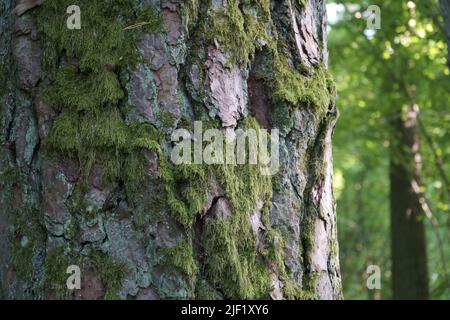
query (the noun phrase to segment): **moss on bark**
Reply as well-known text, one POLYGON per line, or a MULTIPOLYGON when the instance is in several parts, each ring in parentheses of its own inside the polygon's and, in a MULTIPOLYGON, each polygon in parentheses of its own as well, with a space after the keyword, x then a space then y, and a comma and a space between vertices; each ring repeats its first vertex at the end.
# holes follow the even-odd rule
MULTIPOLYGON (((163 20, 156 9, 131 0, 78 1, 82 12, 82 30, 66 30, 64 12, 70 1, 46 0, 42 7, 35 11, 43 47, 46 72, 38 90, 57 115, 47 140, 41 142, 47 156, 60 167, 60 159, 75 159, 81 167, 81 177, 71 181, 70 195, 57 195, 64 204, 68 218, 61 223, 62 234, 44 239, 45 231, 41 230, 35 236, 33 228, 42 222, 25 221, 28 216, 43 217, 43 212, 22 212, 14 222, 16 242, 13 247, 13 262, 19 275, 28 281, 35 268, 36 255, 46 256, 37 248, 50 247, 46 258, 41 257, 41 289, 55 298, 70 298, 66 288, 67 266, 74 264, 95 270, 107 288, 106 298, 125 298, 127 294, 136 295, 136 291, 124 291, 123 279, 135 281, 136 289, 159 285, 160 293, 168 297, 265 299, 271 296, 274 275, 280 280, 284 298, 309 299, 315 297, 317 279, 314 273, 305 274, 301 282, 287 266, 288 234, 268 217, 273 201, 273 192, 287 192, 286 183, 277 177, 279 186, 275 187, 271 177, 262 175, 260 165, 173 165, 168 158, 171 148, 168 135, 178 126, 190 130, 194 119, 203 119, 208 128, 220 129, 219 122, 211 119, 205 108, 209 81, 205 64, 209 45, 216 43, 225 51, 229 63, 225 68, 237 65, 243 70, 242 77, 245 81, 257 55, 265 54, 264 70, 256 76, 269 84, 268 103, 277 107, 272 124, 285 128, 286 136, 294 125, 293 113, 300 110, 319 119, 323 118, 334 98, 334 89, 328 71, 321 65, 308 69, 293 66, 282 35, 277 34, 269 1, 244 0, 230 1, 222 10, 210 9, 211 1, 192 0, 183 2, 177 10, 162 9, 169 32, 164 32, 163 20), (163 40, 164 61, 177 71, 160 82, 177 82, 175 91, 181 119, 162 109, 156 108, 158 128, 149 123, 129 121, 127 95, 131 89, 129 74, 138 63, 150 63, 142 60, 136 45, 144 32, 158 32, 163 40), (101 168, 102 184, 114 187, 113 191, 106 191, 97 185, 95 191, 108 198, 98 208, 87 203, 94 166, 101 168), (213 217, 214 205, 218 198, 225 198, 231 211, 228 217, 213 217), (114 250, 128 252, 127 243, 145 251, 138 263, 121 252, 116 255, 114 250), (86 243, 81 243, 79 231, 84 228, 96 235, 86 243), (169 45, 169 35, 175 38, 177 23, 175 15, 181 12, 180 37, 169 45), (211 181, 216 182, 220 192, 211 199, 211 181), (120 234, 124 230, 132 230, 139 242, 120 234), (196 85, 191 73, 194 64, 199 71, 196 85), (261 219, 261 225, 255 232, 252 218, 261 219), (165 274, 157 279, 151 278, 160 271, 165 274), (189 54, 185 63, 182 58, 185 49, 189 54), (156 164, 149 157, 149 152, 156 156, 156 164), (112 236, 121 244, 110 244, 112 236), (148 169, 150 161, 157 169, 148 169), (46 240, 43 246, 33 244, 46 240)), ((314 244, 313 230, 308 217, 302 225, 304 248, 310 252, 314 244)), ((261 129, 256 119, 243 113, 235 129, 254 130, 258 133, 261 129)), ((306 128, 308 139, 313 139, 315 128, 306 128)), ((149 67, 147 71, 159 78, 158 71, 149 67)), ((293 205, 291 209, 300 212, 302 207, 293 205)), ((161 86, 155 82, 155 97, 161 86)), ((153 77, 146 77, 144 81, 153 81, 153 77)), ((299 8, 306 3, 298 0, 299 8)), ((293 135, 285 139, 296 140, 293 135)), ((311 169, 304 167, 302 173, 311 169)))
POLYGON ((56 247, 47 253, 47 257, 45 263, 42 284, 43 290, 54 299, 62 299, 70 297, 73 292, 67 289, 67 278, 68 280, 67 268, 72 265, 79 266, 82 271, 88 268, 93 268, 99 273, 102 282, 105 287, 105 294, 104 298, 112 300, 119 299, 119 291, 122 286, 124 278, 127 272, 127 268, 124 264, 115 262, 109 257, 103 253, 98 251, 86 254, 82 254, 73 251, 69 251, 63 247, 56 247))

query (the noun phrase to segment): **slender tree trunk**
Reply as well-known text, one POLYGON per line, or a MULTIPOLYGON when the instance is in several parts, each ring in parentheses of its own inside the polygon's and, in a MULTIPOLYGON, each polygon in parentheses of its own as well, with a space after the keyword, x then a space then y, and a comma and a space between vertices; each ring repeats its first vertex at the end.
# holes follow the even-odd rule
POLYGON ((0 229, 0 298, 64 299, 164 299, 209 298, 338 299, 342 297, 339 268, 335 205, 332 189, 332 163, 331 140, 336 118, 333 83, 328 74, 324 1, 182 0, 140 1, 47 0, 20 16, 11 14, 17 4, 24 6, 32 0, 0 2, 0 48, 1 78, 0 229), (172 148, 171 134, 178 128, 194 131, 194 121, 203 121, 203 126, 216 128, 231 135, 239 128, 279 130, 280 170, 272 178, 251 165, 174 165, 170 159, 172 148), (75 3, 81 8, 81 30, 66 28, 66 8, 75 3), (81 289, 67 288, 68 268, 71 264, 81 268, 81 289))
POLYGON ((391 150, 390 177, 391 188, 390 192, 391 214, 392 267, 393 291, 394 299, 428 299, 428 274, 424 220, 425 216, 420 203, 420 186, 421 164, 418 130, 418 119, 419 109, 417 105, 413 105, 408 109, 403 117, 399 117, 393 127, 396 138, 392 143, 391 150))

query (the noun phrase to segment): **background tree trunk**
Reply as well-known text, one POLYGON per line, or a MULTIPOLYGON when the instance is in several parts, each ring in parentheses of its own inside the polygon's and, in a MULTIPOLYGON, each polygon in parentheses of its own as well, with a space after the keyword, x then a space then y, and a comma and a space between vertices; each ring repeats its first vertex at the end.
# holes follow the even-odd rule
POLYGON ((447 63, 450 67, 450 0, 440 0, 439 3, 442 16, 444 20, 444 31, 448 46, 448 58, 447 63))
POLYGON ((428 273, 424 222, 425 216, 420 201, 420 186, 421 164, 418 130, 418 119, 419 109, 417 105, 413 105, 406 111, 404 116, 399 117, 394 125, 395 133, 395 139, 392 144, 390 171, 390 178, 391 188, 390 193, 391 215, 392 266, 393 292, 394 299, 428 299, 428 273))
POLYGON ((66 9, 73 1, 48 0, 19 17, 11 14, 17 2, 6 0, 0 3, 1 126, 0 145, 0 298, 126 299, 208 298, 341 299, 335 205, 332 188, 332 163, 331 140, 337 114, 334 101, 334 87, 327 71, 325 4, 323 0, 241 1, 202 0, 104 1, 80 0, 82 30, 66 29, 66 9), (194 120, 202 120, 205 125, 232 132, 238 128, 280 129, 280 171, 273 177, 264 177, 253 166, 199 165, 175 166, 170 162, 171 134, 176 128, 193 129, 194 120), (66 270, 71 264, 81 267, 81 290, 68 291, 66 270))

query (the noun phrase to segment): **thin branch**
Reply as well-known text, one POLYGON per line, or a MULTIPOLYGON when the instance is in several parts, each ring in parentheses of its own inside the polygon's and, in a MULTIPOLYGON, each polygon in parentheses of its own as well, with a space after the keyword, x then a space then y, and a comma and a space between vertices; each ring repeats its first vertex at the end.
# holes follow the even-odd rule
POLYGON ((439 222, 434 216, 429 206, 426 198, 420 190, 419 185, 415 179, 411 183, 412 190, 416 195, 418 199, 420 205, 425 215, 430 221, 437 240, 438 248, 444 272, 443 273, 447 283, 450 288, 450 278, 448 272, 447 260, 446 255, 444 249, 444 243, 439 232, 439 222))
POLYGON ((141 27, 147 25, 152 24, 152 22, 140 22, 126 27, 122 30, 130 30, 141 27))

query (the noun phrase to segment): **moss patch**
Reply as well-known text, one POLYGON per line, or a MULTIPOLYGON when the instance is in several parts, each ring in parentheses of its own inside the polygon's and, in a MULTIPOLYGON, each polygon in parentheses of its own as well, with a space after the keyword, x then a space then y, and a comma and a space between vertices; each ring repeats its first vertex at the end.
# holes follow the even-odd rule
POLYGON ((192 243, 187 240, 182 242, 178 245, 176 247, 164 249, 163 256, 164 254, 164 263, 176 267, 186 274, 194 283, 198 270, 198 268, 193 256, 192 243))
MULTIPOLYGON (((274 104, 285 103, 295 108, 301 107, 314 109, 318 119, 322 117, 335 97, 336 92, 333 80, 324 66, 319 65, 309 70, 300 70, 290 64, 283 52, 286 40, 282 38, 276 39, 270 31, 275 28, 271 15, 268 1, 245 0, 240 2, 233 0, 225 8, 214 11, 208 37, 210 41, 217 40, 219 44, 223 46, 225 50, 230 56, 230 63, 247 65, 254 56, 256 51, 264 50, 270 53, 267 57, 272 63, 267 73, 261 76, 270 84, 272 91, 272 99, 274 104)), ((301 7, 306 6, 306 0, 297 0, 297 4, 301 7)))
POLYGON ((0 172, 0 198, 3 198, 5 207, 2 209, 7 216, 12 227, 11 250, 11 261, 18 278, 23 281, 32 281, 38 267, 36 264, 41 250, 45 246, 46 234, 42 219, 42 212, 35 207, 23 206, 15 210, 11 201, 22 192, 20 186, 21 184, 22 174, 19 168, 11 166, 9 163, 3 162, 4 166, 4 170, 0 172))
POLYGON ((301 8, 307 7, 306 6, 308 2, 308 0, 296 0, 296 4, 301 8))
POLYGON ((315 287, 310 284, 312 283, 307 281, 305 276, 301 287, 295 284, 291 279, 287 271, 284 263, 285 259, 285 246, 286 244, 284 239, 280 232, 274 229, 268 229, 267 242, 269 246, 267 254, 267 259, 271 262, 278 274, 278 276, 283 282, 283 294, 286 299, 295 300, 311 300, 315 299, 315 287))
POLYGON ((208 190, 205 187, 209 181, 208 176, 209 169, 205 166, 195 165, 181 165, 174 167, 169 164, 163 157, 160 157, 161 172, 160 175, 163 180, 166 192, 167 202, 175 219, 187 228, 192 227, 195 218, 201 211, 206 199, 208 190))
MULTIPOLYGON (((203 232, 203 237, 206 280, 224 291, 226 296, 232 298, 268 298, 270 291, 270 277, 268 273, 266 263, 256 247, 256 238, 250 225, 249 216, 250 212, 256 209, 259 202, 269 200, 272 195, 272 182, 271 177, 262 175, 259 165, 183 165, 173 166, 165 159, 163 151, 159 149, 158 154, 160 170, 159 174, 166 191, 167 202, 173 216, 187 229, 191 229, 194 221, 202 210, 205 203, 211 179, 215 177, 231 203, 233 212, 232 218, 226 221, 209 219, 205 224, 203 232)), ((174 265, 191 278, 195 278, 197 270, 190 241, 185 241, 176 247, 167 249, 164 253, 166 263, 174 265)), ((241 122, 242 129, 254 129, 258 135, 260 128, 254 117, 248 117, 241 122)), ((211 287, 208 292, 216 292, 211 287)), ((212 122, 206 126, 215 126, 212 122)))
POLYGON ((244 1, 231 0, 225 8, 215 11, 211 19, 211 28, 208 34, 210 39, 216 39, 225 49, 231 56, 230 63, 248 63, 256 50, 261 48, 263 43, 269 43, 269 37, 264 22, 270 21, 269 3, 267 0, 259 1, 248 0, 244 1))
POLYGON ((186 0, 182 2, 182 10, 183 24, 185 32, 189 35, 191 26, 195 24, 198 18, 199 14, 199 10, 200 0, 186 0))
MULTIPOLYGON (((268 264, 277 260, 278 272, 283 273, 283 243, 269 242, 272 247, 268 257, 256 247, 256 237, 249 223, 249 213, 257 208, 258 202, 270 200, 272 193, 271 177, 261 175, 259 166, 250 165, 224 166, 190 165, 172 166, 168 161, 164 135, 149 124, 132 124, 125 121, 126 116, 122 107, 126 94, 120 75, 140 60, 135 44, 144 28, 159 29, 162 21, 151 7, 134 8, 131 0, 113 0, 98 2, 87 0, 78 1, 82 14, 82 30, 65 29, 65 16, 61 15, 70 1, 47 0, 37 14, 39 29, 43 37, 45 65, 53 72, 50 83, 41 87, 45 98, 59 113, 47 142, 48 150, 57 154, 71 155, 78 158, 86 180, 94 163, 101 164, 105 181, 124 181, 127 192, 131 194, 145 176, 143 170, 145 159, 142 151, 149 150, 157 153, 160 179, 164 186, 167 203, 174 218, 187 230, 191 230, 193 223, 205 204, 211 178, 215 176, 232 205, 233 213, 229 219, 221 220, 207 219, 204 226, 204 273, 208 283, 224 292, 226 298, 268 298, 271 289, 268 264)), ((258 50, 269 50, 274 71, 267 76, 273 86, 274 102, 317 109, 321 115, 332 97, 330 81, 325 70, 318 68, 307 75, 289 67, 287 60, 277 49, 276 41, 270 38, 268 31, 272 26, 268 1, 243 0, 239 2, 232 0, 225 8, 214 13, 211 20, 211 30, 207 37, 218 40, 230 54, 231 63, 247 64, 258 50)), ((67 265, 87 262, 100 269, 102 279, 108 286, 107 298, 116 298, 126 271, 125 266, 116 264, 103 254, 88 257, 58 249, 47 256, 43 285, 50 290, 54 284, 65 286, 67 265)), ((164 253, 166 263, 173 265, 191 278, 197 273, 191 241, 186 241, 164 253)), ((183 5, 186 29, 199 15, 199 2, 192 0, 183 5)), ((305 297, 305 292, 300 291, 286 280, 285 294, 289 297, 305 297)), ((260 130, 255 118, 249 117, 241 122, 243 128, 260 130)), ((172 127, 176 124, 171 117, 162 115, 163 127, 172 127)), ((271 240, 270 228, 267 237, 271 240)))
MULTIPOLYGON (((230 165, 214 166, 215 174, 225 193, 225 197, 230 201, 233 211, 232 216, 224 219, 206 219, 203 229, 203 239, 205 262, 205 274, 209 282, 223 291, 225 296, 229 298, 256 299, 261 298, 268 298, 271 290, 267 261, 263 257, 256 246, 257 240, 250 224, 249 216, 252 211, 256 210, 259 202, 269 201, 272 196, 272 182, 271 177, 261 175, 259 165, 245 164, 247 165, 230 165)), ((259 126, 253 117, 249 117, 242 121, 243 129, 254 129, 258 134, 259 126)))
POLYGON ((255 243, 256 239, 245 215, 235 215, 231 221, 215 220, 208 220, 204 226, 203 242, 205 246, 205 274, 209 281, 222 290, 227 298, 256 299, 268 298, 270 291, 270 278, 266 266, 263 261, 258 261, 255 243))
MULTIPOLYGON (((168 204, 178 221, 188 228, 192 226, 193 222, 196 217, 202 210, 208 194, 208 188, 204 187, 209 185, 212 176, 215 176, 224 189, 227 197, 232 203, 235 210, 240 212, 247 213, 251 210, 255 209, 258 201, 266 196, 271 195, 271 177, 261 175, 260 166, 251 164, 241 165, 180 165, 173 167, 167 161, 160 150, 160 174, 165 184, 168 204)), ((253 129, 259 134, 259 126, 256 120, 252 116, 243 120, 242 125, 243 129, 253 129)))
POLYGON ((39 254, 39 250, 45 242, 46 238, 45 230, 41 222, 41 211, 31 208, 23 208, 18 210, 14 210, 11 215, 10 220, 14 227, 14 239, 12 245, 12 263, 19 279, 27 281, 32 280, 36 270, 36 267, 33 262, 34 258, 39 254))
POLYGON ((74 3, 69 0, 48 0, 37 11, 37 20, 40 33, 44 35, 44 60, 47 66, 56 66, 59 58, 63 52, 68 59, 78 59, 81 71, 103 71, 105 66, 114 67, 131 65, 138 60, 139 56, 135 48, 135 43, 142 31, 149 31, 162 28, 162 20, 150 6, 135 9, 133 0, 111 0, 97 1, 81 0, 76 2, 81 11, 81 30, 69 30, 66 26, 66 20, 68 16, 64 14, 67 7, 74 3), (126 28, 138 24, 143 27, 124 30, 126 28))
MULTIPOLYGON (((66 8, 73 3, 69 0, 46 0, 36 12, 37 23, 44 47, 44 65, 52 76, 40 88, 44 98, 59 114, 54 123, 45 147, 50 155, 67 155, 78 159, 82 170, 81 183, 77 184, 71 206, 78 210, 83 204, 85 185, 94 163, 102 166, 102 177, 105 182, 124 181, 127 190, 133 190, 145 177, 144 167, 145 163, 144 150, 160 152, 162 136, 151 124, 126 123, 123 107, 126 96, 121 76, 140 61, 141 57, 135 45, 144 31, 162 31, 162 20, 157 11, 148 5, 136 5, 134 0, 109 0, 101 1, 81 0, 76 3, 81 8, 81 30, 70 30, 66 28, 66 8)), ((126 272, 126 267, 113 261, 103 253, 97 252, 85 256, 67 249, 58 248, 48 253, 42 282, 44 290, 49 290, 60 299, 67 295, 66 282, 68 276, 65 272, 69 265, 89 266, 96 269, 107 287, 106 298, 116 299, 126 272)), ((67 229, 67 235, 72 236, 71 231, 67 229)))
POLYGON ((103 164, 105 179, 136 182, 144 177, 142 168, 145 160, 141 151, 145 149, 154 150, 160 145, 157 130, 146 124, 126 124, 119 105, 126 95, 118 75, 138 62, 140 57, 135 45, 142 31, 162 29, 162 20, 153 8, 149 6, 134 9, 132 0, 112 0, 99 2, 84 0, 78 2, 82 13, 82 30, 70 30, 65 27, 65 16, 61 14, 70 3, 69 0, 58 1, 50 0, 44 3, 37 13, 38 28, 43 38, 45 65, 55 71, 50 84, 42 87, 45 99, 61 113, 55 121, 47 143, 48 150, 71 155, 79 159, 85 178, 89 175, 92 165, 97 162, 103 164), (63 57, 64 61, 59 61, 57 57, 63 57))
POLYGON ((336 92, 334 83, 328 71, 322 67, 315 68, 310 76, 303 75, 287 64, 286 59, 278 58, 275 63, 276 73, 276 79, 274 91, 272 96, 275 103, 284 102, 295 107, 299 105, 317 110, 315 113, 318 119, 325 115, 330 105, 335 98, 336 92))

